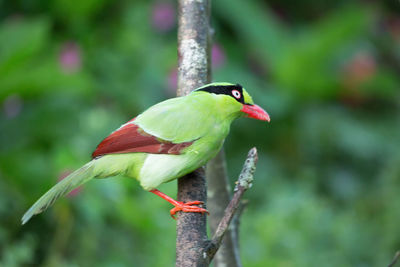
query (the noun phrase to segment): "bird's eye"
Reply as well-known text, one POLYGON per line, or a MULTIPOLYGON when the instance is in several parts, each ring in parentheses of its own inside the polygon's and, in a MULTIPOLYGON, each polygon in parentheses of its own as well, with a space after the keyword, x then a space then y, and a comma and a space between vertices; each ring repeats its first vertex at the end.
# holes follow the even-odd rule
POLYGON ((240 99, 241 97, 241 93, 237 90, 232 90, 232 94, 236 99, 240 99))

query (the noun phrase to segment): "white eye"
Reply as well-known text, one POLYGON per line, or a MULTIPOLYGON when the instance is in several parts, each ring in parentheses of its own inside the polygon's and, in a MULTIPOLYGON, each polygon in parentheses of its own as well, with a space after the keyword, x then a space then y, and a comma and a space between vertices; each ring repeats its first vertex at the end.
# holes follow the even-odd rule
POLYGON ((232 90, 232 94, 236 99, 240 99, 241 97, 241 93, 237 90, 232 90))

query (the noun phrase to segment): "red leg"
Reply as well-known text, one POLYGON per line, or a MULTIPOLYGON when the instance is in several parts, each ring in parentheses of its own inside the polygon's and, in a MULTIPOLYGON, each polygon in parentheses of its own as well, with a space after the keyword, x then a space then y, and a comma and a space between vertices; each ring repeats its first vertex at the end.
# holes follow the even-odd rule
POLYGON ((193 205, 198 205, 205 204, 201 201, 193 201, 184 203, 182 202, 177 201, 167 195, 156 189, 154 189, 149 191, 164 199, 176 207, 170 210, 171 218, 176 219, 174 215, 179 211, 186 212, 197 212, 210 214, 207 210, 193 205))

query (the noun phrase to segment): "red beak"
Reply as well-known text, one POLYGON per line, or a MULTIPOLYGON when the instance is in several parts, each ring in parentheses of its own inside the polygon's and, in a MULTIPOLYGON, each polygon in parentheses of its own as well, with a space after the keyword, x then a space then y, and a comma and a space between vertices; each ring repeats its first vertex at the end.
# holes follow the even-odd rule
POLYGON ((252 105, 244 104, 241 110, 243 112, 247 114, 247 117, 256 119, 270 122, 270 118, 267 112, 259 106, 257 105, 252 105))

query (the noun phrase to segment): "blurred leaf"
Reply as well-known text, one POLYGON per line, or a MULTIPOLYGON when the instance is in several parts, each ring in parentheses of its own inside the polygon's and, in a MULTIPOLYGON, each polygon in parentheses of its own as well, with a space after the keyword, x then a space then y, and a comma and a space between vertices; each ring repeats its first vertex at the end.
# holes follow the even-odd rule
POLYGON ((49 39, 50 22, 44 18, 32 19, 15 18, 9 20, 5 23, 0 25, 0 79, 4 79, 11 72, 16 70, 22 66, 44 49, 49 39))
POLYGON ((294 38, 282 53, 282 56, 273 71, 278 83, 299 96, 308 97, 327 97, 338 93, 337 89, 338 85, 337 78, 340 71, 335 64, 335 60, 343 49, 350 45, 365 34, 373 21, 373 17, 369 9, 357 6, 339 9, 305 31, 304 29, 302 34, 294 38))
POLYGON ((236 39, 253 52, 262 55, 262 59, 269 65, 274 65, 280 60, 282 51, 288 44, 288 31, 277 18, 273 12, 266 6, 257 1, 249 1, 244 4, 238 1, 221 0, 213 2, 218 15, 224 18, 234 29, 236 34, 237 34, 236 39))

